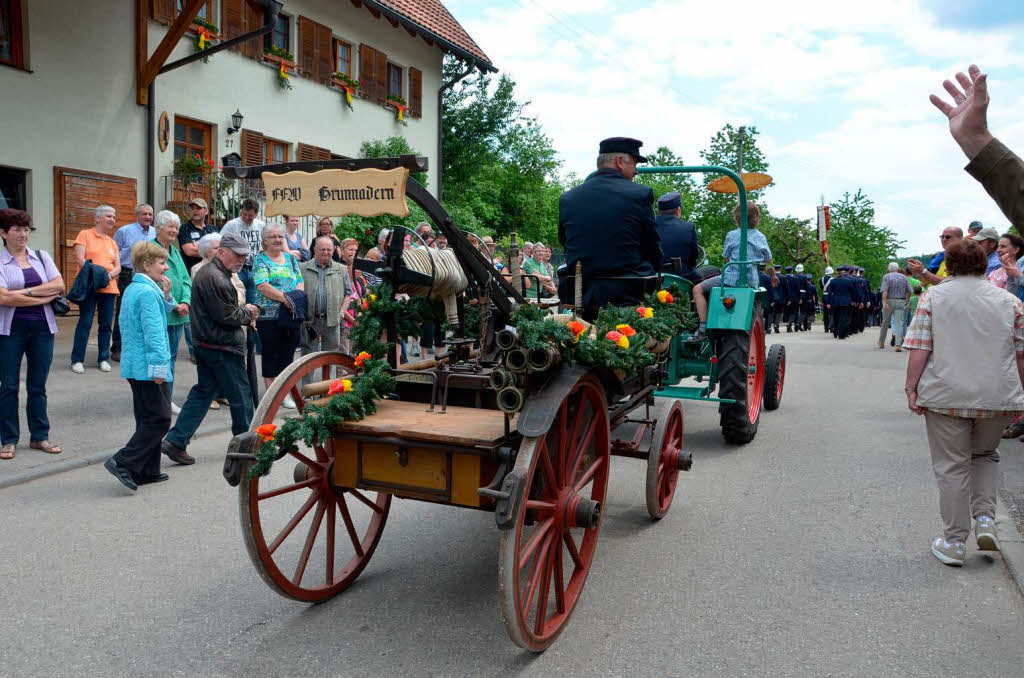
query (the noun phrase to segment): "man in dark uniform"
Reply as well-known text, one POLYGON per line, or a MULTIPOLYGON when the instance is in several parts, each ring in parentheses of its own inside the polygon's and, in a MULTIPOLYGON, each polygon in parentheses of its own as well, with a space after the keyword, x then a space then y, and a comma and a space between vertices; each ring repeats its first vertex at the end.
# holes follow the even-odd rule
POLYGON ((788 298, 788 289, 782 272, 782 265, 775 265, 776 277, 773 285, 769 290, 769 294, 771 313, 771 323, 778 334, 780 330, 779 325, 780 321, 784 319, 788 298))
POLYGON ((850 333, 851 311, 853 300, 853 282, 848 276, 848 266, 839 266, 836 270, 837 276, 830 281, 828 291, 829 301, 832 318, 833 336, 838 339, 845 339, 850 333))
POLYGON ((639 152, 642 142, 631 138, 615 137, 601 141, 597 162, 598 170, 580 185, 560 196, 558 236, 564 251, 567 269, 560 281, 559 296, 563 299, 574 299, 574 275, 577 262, 582 262, 584 318, 591 321, 605 305, 634 305, 641 302, 647 283, 637 280, 600 280, 609 277, 646 277, 655 275, 663 259, 658 232, 653 213, 654 194, 652 187, 633 183, 637 163, 648 162, 639 152))
POLYGON ((821 290, 822 310, 824 329, 825 333, 831 331, 831 327, 830 323, 831 317, 831 312, 828 306, 827 288, 830 280, 832 279, 834 271, 831 266, 826 266, 825 271, 825 275, 821 277, 819 281, 821 290))
POLYGON ((658 198, 658 214, 656 218, 657 229, 661 242, 663 257, 661 264, 662 271, 676 274, 696 282, 700 279, 695 270, 697 264, 698 244, 695 224, 681 220, 681 196, 679 192, 670 192, 658 198), (673 261, 676 257, 680 260, 681 268, 677 271, 673 269, 673 261))
POLYGON ((806 317, 808 310, 808 306, 810 295, 809 287, 807 278, 804 274, 804 268, 803 264, 796 264, 794 276, 799 294, 799 301, 795 321, 796 331, 803 331, 807 329, 806 324, 806 317))
POLYGON ((796 318, 798 314, 801 295, 800 294, 799 283, 796 276, 793 275, 793 266, 785 266, 785 274, 783 277, 787 291, 787 297, 786 314, 787 332, 792 332, 796 318))
POLYGON ((851 286, 851 313, 850 334, 859 333, 863 331, 863 317, 866 301, 863 286, 858 275, 859 267, 855 266, 849 266, 848 270, 851 286))
POLYGON ((805 274, 806 288, 808 291, 807 305, 804 317, 804 328, 807 332, 811 330, 815 319, 819 300, 817 288, 814 283, 813 278, 810 274, 805 274))
POLYGON ((769 307, 764 311, 765 323, 765 334, 771 334, 772 330, 771 292, 772 288, 772 276, 765 272, 765 264, 758 264, 759 280, 759 286, 763 288, 768 292, 769 298, 769 307))

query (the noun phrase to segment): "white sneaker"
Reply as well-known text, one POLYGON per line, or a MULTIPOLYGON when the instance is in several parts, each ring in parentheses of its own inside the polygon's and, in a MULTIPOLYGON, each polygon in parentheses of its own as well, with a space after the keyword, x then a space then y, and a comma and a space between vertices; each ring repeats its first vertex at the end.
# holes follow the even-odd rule
POLYGON ((282 403, 282 407, 290 409, 295 409, 296 405, 291 395, 286 395, 286 396, 282 403))
POLYGON ((84 364, 80 362, 71 364, 71 371, 77 374, 84 374, 85 371, 84 364))
POLYGON ((108 361, 101 361, 99 365, 100 371, 105 372, 110 372, 112 368, 108 361))
POLYGON ((171 401, 171 411, 173 415, 177 415, 181 412, 181 408, 171 401))

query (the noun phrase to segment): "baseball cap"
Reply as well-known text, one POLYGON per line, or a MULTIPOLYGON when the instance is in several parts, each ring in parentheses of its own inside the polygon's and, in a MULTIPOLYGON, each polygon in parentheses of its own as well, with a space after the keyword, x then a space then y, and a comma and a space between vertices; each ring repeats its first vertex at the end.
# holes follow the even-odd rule
POLYGON ((977 233, 969 238, 975 241, 993 240, 997 241, 1000 239, 1000 235, 996 229, 991 227, 983 228, 977 233))
POLYGON ((190 207, 194 205, 204 208, 208 209, 208 204, 204 199, 196 197, 190 200, 188 204, 190 207))
POLYGON ((251 255, 252 252, 248 244, 243 237, 235 233, 227 233, 221 235, 220 248, 227 248, 240 255, 251 255))

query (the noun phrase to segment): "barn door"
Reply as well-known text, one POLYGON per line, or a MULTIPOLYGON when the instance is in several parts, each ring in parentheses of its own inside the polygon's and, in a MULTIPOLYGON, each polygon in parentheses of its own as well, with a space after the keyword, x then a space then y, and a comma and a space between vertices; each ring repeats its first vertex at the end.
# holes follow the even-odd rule
POLYGON ((118 227, 134 222, 137 196, 137 183, 135 178, 127 178, 59 167, 54 167, 55 241, 54 256, 67 288, 71 286, 79 269, 73 253, 74 242, 80 231, 94 227, 94 211, 97 206, 110 204, 116 211, 116 222, 118 227))

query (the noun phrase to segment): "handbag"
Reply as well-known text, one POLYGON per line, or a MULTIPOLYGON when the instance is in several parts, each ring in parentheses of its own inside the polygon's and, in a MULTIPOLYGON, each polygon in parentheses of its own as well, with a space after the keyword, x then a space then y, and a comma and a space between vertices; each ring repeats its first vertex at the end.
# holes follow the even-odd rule
MULTIPOLYGON (((62 317, 68 315, 71 310, 70 304, 65 294, 62 291, 55 299, 50 302, 51 308, 55 316, 62 317)), ((37 249, 37 256, 42 262, 42 252, 37 249)))

